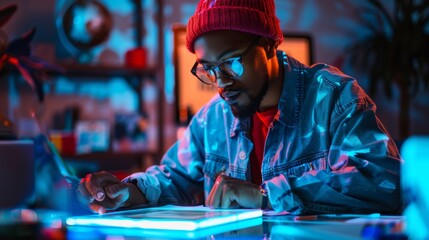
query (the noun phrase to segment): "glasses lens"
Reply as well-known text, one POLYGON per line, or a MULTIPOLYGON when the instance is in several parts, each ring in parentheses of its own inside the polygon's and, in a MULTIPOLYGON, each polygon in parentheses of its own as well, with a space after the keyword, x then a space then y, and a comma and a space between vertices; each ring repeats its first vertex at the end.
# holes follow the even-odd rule
POLYGON ((235 78, 240 77, 241 77, 244 71, 244 68, 241 62, 237 59, 231 59, 233 60, 226 61, 220 64, 219 67, 224 75, 235 78))
POLYGON ((196 75, 203 83, 211 85, 212 84, 216 81, 216 78, 213 72, 213 70, 207 70, 203 67, 197 67, 195 73, 196 75))

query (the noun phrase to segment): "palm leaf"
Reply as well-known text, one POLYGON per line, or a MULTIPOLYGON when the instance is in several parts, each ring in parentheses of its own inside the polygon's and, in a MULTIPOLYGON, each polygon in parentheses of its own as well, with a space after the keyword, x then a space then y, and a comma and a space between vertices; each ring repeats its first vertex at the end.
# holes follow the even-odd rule
POLYGON ((368 0, 370 4, 372 4, 375 8, 379 10, 387 21, 390 27, 391 27, 395 24, 394 23, 390 15, 384 6, 377 0, 368 0))
POLYGON ((17 4, 10 4, 0 8, 0 28, 5 24, 6 24, 16 11, 17 9, 17 4))
POLYGON ((18 38, 11 41, 7 49, 6 48, 6 52, 15 56, 30 56, 31 52, 31 48, 30 44, 35 34, 36 30, 35 28, 34 28, 29 31, 18 38))

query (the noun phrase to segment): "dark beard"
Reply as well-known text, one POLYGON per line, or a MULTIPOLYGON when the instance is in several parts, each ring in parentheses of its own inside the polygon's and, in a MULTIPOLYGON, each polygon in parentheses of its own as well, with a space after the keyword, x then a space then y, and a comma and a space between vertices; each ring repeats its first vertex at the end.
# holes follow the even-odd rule
POLYGON ((261 91, 259 93, 256 97, 252 97, 248 92, 244 92, 250 99, 250 104, 246 106, 240 106, 237 104, 230 105, 233 115, 241 120, 243 120, 252 116, 257 110, 263 98, 267 92, 269 86, 268 81, 266 78, 262 87, 261 91))

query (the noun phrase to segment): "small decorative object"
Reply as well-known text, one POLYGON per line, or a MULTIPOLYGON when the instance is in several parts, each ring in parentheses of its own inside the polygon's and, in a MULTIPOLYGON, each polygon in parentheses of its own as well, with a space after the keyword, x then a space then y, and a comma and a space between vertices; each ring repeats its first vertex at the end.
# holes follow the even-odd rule
POLYGON ((74 155, 76 152, 76 137, 74 133, 75 132, 63 131, 53 131, 55 132, 50 132, 49 137, 50 141, 53 143, 57 150, 61 155, 74 155))
POLYGON ((14 131, 13 126, 11 121, 5 118, 0 114, 0 140, 14 140, 16 139, 16 135, 14 131))
POLYGON ((143 149, 147 149, 148 138, 147 133, 148 129, 148 117, 146 113, 142 113, 140 114, 132 112, 127 113, 116 113, 115 116, 114 130, 113 149, 115 152, 119 152, 138 151, 143 149))
POLYGON ((145 47, 136 47, 138 48, 134 48, 126 52, 125 59, 125 63, 126 67, 135 68, 145 68, 147 63, 146 64, 147 55, 147 51, 145 47))
POLYGON ((72 1, 64 7, 57 17, 57 27, 60 37, 60 38, 64 45, 71 54, 77 57, 79 62, 90 62, 92 55, 91 50, 98 45, 99 45, 107 40, 110 34, 112 27, 112 16, 106 7, 98 1, 94 0, 75 0, 77 1, 72 1))
POLYGON ((83 153, 87 153, 105 151, 109 150, 109 131, 110 127, 108 121, 98 120, 87 120, 83 121, 78 122, 75 130, 75 134, 77 138, 77 153, 81 154, 83 153))

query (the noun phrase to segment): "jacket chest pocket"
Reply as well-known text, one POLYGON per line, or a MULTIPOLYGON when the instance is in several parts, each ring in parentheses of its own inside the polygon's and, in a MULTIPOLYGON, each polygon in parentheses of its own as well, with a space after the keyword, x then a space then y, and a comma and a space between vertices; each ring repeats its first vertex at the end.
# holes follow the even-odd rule
POLYGON ((326 152, 320 152, 302 158, 295 161, 287 167, 287 173, 288 177, 300 177, 306 173, 312 171, 323 171, 327 170, 327 157, 326 152))
POLYGON ((270 179, 278 175, 283 174, 290 178, 296 178, 300 177, 306 173, 312 171, 323 171, 327 170, 327 152, 319 152, 317 153, 308 155, 300 158, 293 161, 281 164, 275 165, 270 167, 270 171, 264 175, 265 179, 270 179))

